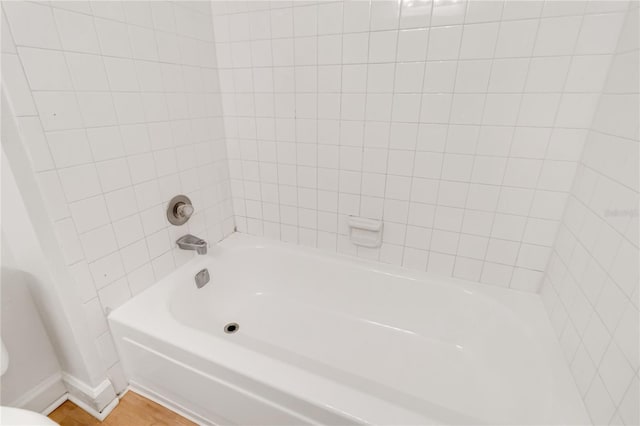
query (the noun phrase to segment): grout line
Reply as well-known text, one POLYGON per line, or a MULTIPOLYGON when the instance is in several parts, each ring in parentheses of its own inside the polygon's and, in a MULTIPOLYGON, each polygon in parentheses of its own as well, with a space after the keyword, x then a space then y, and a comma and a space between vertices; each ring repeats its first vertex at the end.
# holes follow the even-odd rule
MULTIPOLYGON (((451 276, 456 276, 456 268, 457 260, 459 256, 461 235, 466 215, 469 198, 473 183, 472 180, 476 159, 479 157, 478 150, 479 141, 482 128, 482 122, 484 118, 489 90, 493 73, 493 67, 496 61, 491 61, 489 68, 482 109, 482 116, 480 122, 477 126, 478 131, 476 137, 474 151, 472 158, 469 181, 464 204, 462 207, 462 216, 458 232, 459 234, 457 239, 453 265, 451 272, 451 276)), ((496 33, 496 37, 492 51, 494 54, 497 48, 504 10, 504 2, 502 2, 500 9, 500 19, 496 33)), ((486 260, 486 254, 488 250, 489 246, 490 237, 486 237, 486 244, 484 248, 484 257, 486 260)), ((484 265, 484 260, 480 266, 480 270, 476 280, 480 281, 484 265)), ((497 212, 499 204, 499 196, 495 208, 497 212)), ((467 3, 467 14, 471 4, 467 3)), ((457 72, 456 77, 457 80, 457 72)))
MULTIPOLYGON (((413 185, 416 179, 415 171, 416 167, 416 159, 418 150, 420 130, 422 124, 420 120, 423 106, 424 92, 425 83, 427 76, 427 67, 429 55, 429 47, 431 39, 431 26, 434 9, 434 4, 431 2, 427 26, 428 30, 426 51, 425 52, 425 60, 422 69, 422 78, 419 103, 418 108, 418 121, 416 124, 416 136, 414 141, 413 156, 412 171, 409 183, 409 193, 407 211, 405 222, 405 232, 403 238, 403 243, 401 247, 401 256, 400 261, 401 265, 405 265, 405 251, 407 247, 407 239, 408 227, 418 225, 409 225, 409 220, 412 205, 418 202, 412 201, 413 185)), ((433 226, 430 228, 429 242, 426 249, 426 260, 425 271, 428 267, 429 251, 433 234, 433 226)), ((424 226, 423 229, 429 229, 424 226)), ((435 216, 435 207, 434 214, 435 216)))
MULTIPOLYGON (((565 18, 586 15, 584 16, 619 14, 625 12, 622 10, 599 12, 601 11, 587 12, 586 10, 582 13, 572 13, 556 15, 542 15, 543 10, 541 7, 538 17, 545 19, 565 18)), ((480 21, 468 22, 464 21, 456 24, 442 24, 434 25, 434 28, 463 25, 475 25, 501 22, 498 20, 482 20, 480 21)), ((293 0, 293 5, 289 6, 273 7, 265 10, 278 10, 292 8, 307 7, 309 4, 296 4, 297 2, 293 0)), ((528 21, 538 19, 535 17, 527 17, 523 18, 512 18, 504 19, 504 22, 509 22, 528 21)), ((254 11, 237 11, 239 12, 226 13, 215 15, 217 17, 239 15, 249 13, 254 11)), ((367 31, 353 31, 344 34, 355 34, 367 31)), ((337 1, 326 1, 322 4, 336 3, 340 3, 337 1)), ((243 39, 244 40, 233 40, 236 41, 247 41, 243 39)), ((261 11, 264 9, 259 9, 255 11, 261 11)), ((384 30, 375 30, 378 31, 386 31, 384 30)))
MULTIPOLYGON (((513 150, 513 140, 518 127, 517 123, 521 113, 524 100, 524 93, 522 93, 518 102, 518 108, 514 125, 512 127, 509 145, 509 154, 502 175, 500 186, 498 190, 498 201, 502 193, 502 186, 504 186, 508 168, 508 159, 512 158, 511 154, 513 150)), ((541 17, 542 9, 541 9, 536 20, 536 28, 533 39, 534 43, 531 49, 531 55, 528 59, 527 71, 525 75, 524 86, 525 88, 531 71, 531 65, 537 41, 542 19, 541 17)), ((489 251, 489 247, 492 239, 494 239, 493 234, 496 222, 497 210, 493 212, 491 223, 491 228, 489 232, 487 246, 484 257, 480 275, 480 282, 484 282, 482 280, 487 262, 487 254, 489 251)), ((509 277, 506 283, 506 287, 510 287, 515 267, 515 263, 517 263, 517 257, 513 265, 511 267, 509 277)))
MULTIPOLYGON (((122 254, 115 234, 114 221, 110 212, 108 210, 109 225, 112 237, 116 242, 117 252, 119 261, 123 268, 125 281, 129 292, 129 296, 133 295, 124 265, 122 254)), ((118 122, 117 129, 118 134, 124 146, 124 140, 120 126, 120 117, 118 117, 117 110, 113 93, 109 89, 109 97, 111 101, 111 105, 116 116, 116 121, 118 122)), ((103 50, 103 46, 97 31, 95 23, 95 16, 91 17, 92 25, 92 29, 95 34, 96 39, 101 53, 103 50)), ((109 77, 109 74, 104 60, 100 61, 102 66, 108 87, 111 89, 112 83, 109 77)), ((95 171, 98 176, 98 183, 100 187, 100 192, 106 203, 106 198, 104 195, 105 192, 94 160, 94 165, 95 171)), ((92 155, 92 160, 94 156, 93 150, 89 141, 88 135, 86 131, 86 123, 85 125, 85 137, 92 155)), ((66 54, 64 55, 64 59, 67 66, 67 71, 71 80, 72 80, 70 67, 69 67, 66 54)), ((127 171, 129 178, 130 183, 131 181, 131 166, 127 160, 127 171)), ((54 21, 60 39, 60 31, 58 27, 58 22, 54 16, 54 21)), ((94 263, 104 257, 112 255, 112 253, 90 262, 87 259, 87 263, 94 263)), ((81 111, 81 107, 76 93, 76 101, 78 104, 78 110, 81 111)), ((89 6, 93 14, 93 4, 90 3, 89 6)), ((94 281, 94 286, 97 286, 92 272, 92 277, 94 281)), ((139 88, 139 83, 136 75, 136 83, 139 88)), ((127 40, 130 42, 127 28, 127 40)), ((155 168, 155 161, 154 164, 154 173, 157 175, 155 168)), ((100 225, 97 229, 101 228, 106 225, 100 225)), ((85 122, 84 117, 81 117, 84 124, 85 122)), ((73 80, 71 84, 75 87, 73 80)), ((145 127, 145 132, 147 132, 146 125, 145 127)), ((145 247, 147 247, 146 242, 145 238, 145 247)), ((77 238, 81 238, 79 234, 77 238)), ((148 247, 147 249, 147 256, 148 254, 148 247)), ((85 252, 85 259, 87 257, 85 252)), ((96 293, 98 290, 96 287, 96 293)))
MULTIPOLYGON (((440 197, 444 168, 446 153, 447 152, 446 148, 449 141, 449 132, 451 125, 450 120, 453 109, 454 102, 453 95, 451 97, 448 114, 448 121, 445 133, 445 143, 443 148, 442 157, 440 164, 440 171, 435 196, 437 204, 440 197)), ((426 270, 429 271, 429 263, 431 260, 431 255, 434 237, 434 233, 432 231, 428 249, 426 270)), ((458 42, 456 57, 459 57, 464 37, 464 26, 462 26, 462 30, 460 34, 460 38, 458 42)), ((455 62, 455 70, 452 90, 455 94, 456 83, 459 66, 459 62, 455 62)), ((432 224, 431 228, 433 229, 436 223, 439 204, 434 210, 432 224)), ((465 6, 463 21, 466 17, 467 9, 465 6)), ((452 270, 450 275, 453 275, 453 268, 452 270)), ((459 240, 459 233, 456 238, 459 240)))
MULTIPOLYGON (((279 240, 282 241, 282 206, 280 190, 279 186, 281 185, 280 178, 280 167, 278 143, 275 141, 278 139, 277 134, 277 127, 275 119, 273 120, 274 136, 275 166, 276 177, 275 186, 276 186, 278 214, 278 230, 279 240)), ((276 91, 276 85, 275 74, 272 70, 271 74, 272 92, 272 106, 275 117, 276 111, 276 99, 275 95, 276 91)), ((271 10, 268 9, 269 29, 269 34, 272 34, 272 26, 273 22, 271 10)), ((270 38, 270 53, 271 63, 275 64, 273 49, 273 44, 270 38)), ((291 27, 293 32, 293 16, 292 18, 291 27)))
MULTIPOLYGON (((396 100, 394 95, 395 83, 397 72, 397 61, 400 42, 400 26, 402 11, 402 2, 398 2, 398 9, 394 27, 390 31, 395 32, 396 41, 395 39, 394 56, 395 60, 389 62, 393 65, 391 93, 391 105, 387 122, 383 121, 388 127, 386 138, 386 148, 384 148, 387 154, 385 164, 384 180, 381 200, 382 206, 381 216, 379 220, 383 223, 381 240, 384 245, 384 230, 385 214, 387 209, 386 202, 389 163, 393 117, 393 111, 396 100)), ((368 91, 369 74, 372 63, 368 62, 366 66, 365 91, 365 108, 362 127, 363 133, 363 137, 361 151, 360 178, 360 200, 362 200, 362 184, 364 177, 363 165, 364 167, 365 142, 367 123, 370 122, 367 118, 367 106, 368 96, 376 93, 368 91)), ((370 60, 371 48, 371 34, 376 32, 371 30, 372 13, 370 7, 370 23, 368 37, 368 48, 367 59, 370 60)), ((380 259, 382 245, 377 249, 376 260, 380 259)), ((357 247, 358 255, 362 251, 360 247, 357 247)), ((379 198, 373 197, 367 195, 368 198, 379 198)))

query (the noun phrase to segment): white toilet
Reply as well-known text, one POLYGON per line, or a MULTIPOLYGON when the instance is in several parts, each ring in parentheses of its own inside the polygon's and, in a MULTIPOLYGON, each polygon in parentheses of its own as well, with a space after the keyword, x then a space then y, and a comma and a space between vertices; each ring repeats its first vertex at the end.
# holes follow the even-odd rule
MULTIPOLYGON (((37 426, 59 425, 58 424, 42 414, 22 409, 10 407, 0 406, 0 425, 13 426, 22 426, 24 425, 37 426)), ((3 342, 1 343, 2 349, 0 360, 1 365, 0 376, 4 374, 8 368, 9 362, 9 355, 3 342)))
POLYGON ((1 406, 0 409, 0 425, 7 426, 21 426, 25 425, 38 426, 58 425, 58 424, 42 414, 26 410, 10 407, 1 406))

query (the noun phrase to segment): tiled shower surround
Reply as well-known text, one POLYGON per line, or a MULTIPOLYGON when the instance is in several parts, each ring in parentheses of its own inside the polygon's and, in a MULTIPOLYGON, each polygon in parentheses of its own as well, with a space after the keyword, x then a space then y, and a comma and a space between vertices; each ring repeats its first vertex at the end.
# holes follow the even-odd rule
POLYGON ((640 424, 638 405, 640 399, 638 373, 639 366, 639 281, 638 222, 639 190, 638 82, 638 3, 628 15, 588 137, 575 182, 572 188, 542 289, 542 296, 592 420, 594 424, 640 424))
POLYGON ((214 24, 236 224, 241 231, 460 278, 531 291, 538 291, 593 114, 618 38, 626 2, 539 1, 442 1, 260 2, 214 2, 214 24), (350 214, 384 221, 383 245, 378 249, 358 248, 349 242, 346 220, 350 214))
POLYGON ((72 290, 81 302, 96 343, 117 391, 126 385, 104 315, 161 278, 195 254, 176 249, 174 241, 188 231, 215 244, 234 228, 211 17, 210 3, 186 2, 96 2, 3 2, 2 77, 70 272, 78 281, 72 290), (167 223, 165 208, 169 198, 181 193, 188 195, 197 209, 188 224, 178 228, 167 223))
POLYGON ((104 315, 167 274, 195 254, 176 249, 174 241, 188 231, 214 244, 235 230, 448 276, 535 292, 539 289, 594 424, 638 424, 638 46, 638 6, 618 1, 529 1, 439 0, 358 1, 108 2, 2 2, 2 79, 70 272, 77 280, 71 291, 79 299, 107 370, 118 391, 126 385, 104 315), (384 221, 383 244, 379 249, 358 248, 349 242, 346 221, 349 214, 384 221), (197 211, 186 227, 169 226, 164 211, 168 199, 181 192, 191 197, 197 211))

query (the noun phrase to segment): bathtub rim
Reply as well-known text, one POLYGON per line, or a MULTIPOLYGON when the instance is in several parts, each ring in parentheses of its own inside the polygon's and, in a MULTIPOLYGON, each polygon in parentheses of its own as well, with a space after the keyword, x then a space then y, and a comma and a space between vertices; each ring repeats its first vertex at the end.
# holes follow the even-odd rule
MULTIPOLYGON (((557 398, 564 401, 558 405, 571 408, 558 413, 554 408, 554 413, 575 423, 588 419, 584 405, 562 355, 559 345, 538 294, 530 293, 447 277, 439 277, 373 261, 331 253, 272 240, 235 233, 223 241, 206 256, 195 257, 111 313, 108 320, 133 328, 131 324, 138 324, 137 329, 167 344, 178 345, 189 352, 225 367, 237 374, 242 374, 268 385, 273 385, 273 374, 260 375, 260 369, 252 368, 258 365, 268 371, 279 370, 281 377, 289 372, 308 375, 312 378, 322 378, 297 367, 212 335, 185 325, 160 308, 161 303, 152 304, 152 310, 164 319, 160 328, 149 325, 149 306, 145 306, 145 316, 139 316, 135 306, 151 301, 162 302, 164 296, 182 281, 180 277, 190 276, 191 271, 209 263, 210 256, 215 257, 217 249, 250 248, 282 248, 286 250, 304 251, 306 255, 315 256, 378 272, 387 273, 410 279, 413 284, 423 285, 431 283, 446 286, 454 285, 457 290, 471 291, 498 302, 511 311, 514 303, 516 315, 542 320, 533 325, 537 335, 551 353, 552 369, 555 379, 553 389, 560 387, 563 391, 557 398), (234 351, 239 351, 243 355, 229 359, 213 358, 188 339, 201 337, 205 334, 210 341, 234 351), (163 332, 170 328, 179 338, 179 343, 169 335, 163 332), (264 358, 258 363, 237 360, 256 357, 264 358), (252 367, 247 372, 247 364, 252 367)), ((294 394, 311 405, 326 399, 312 391, 317 387, 293 389, 285 384, 274 387, 281 391, 294 394)), ((339 383, 330 382, 346 391, 352 391, 377 400, 377 398, 339 383)), ((468 422, 470 418, 465 413, 454 413, 462 418, 468 422)), ((451 424, 466 422, 452 419, 451 424)), ((475 423, 483 423, 478 419, 471 419, 475 423)), ((336 414, 345 414, 341 409, 336 414)), ((445 407, 440 407, 446 411, 452 411, 445 407)), ((356 414, 356 418, 367 418, 356 414)), ((431 419, 435 422, 447 420, 431 419)), ((375 413, 371 418, 377 420, 375 413)), ((324 408, 333 408, 330 404, 324 408)), ((331 395, 331 391, 323 394, 331 395)))

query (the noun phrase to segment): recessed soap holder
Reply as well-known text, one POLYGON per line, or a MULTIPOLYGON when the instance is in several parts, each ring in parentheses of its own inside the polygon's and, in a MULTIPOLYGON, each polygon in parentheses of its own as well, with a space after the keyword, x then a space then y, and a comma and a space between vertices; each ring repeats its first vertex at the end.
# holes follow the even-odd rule
POLYGON ((348 217, 349 234, 351 242, 356 245, 365 247, 374 248, 380 247, 382 243, 382 233, 383 223, 381 220, 377 220, 353 216, 348 217))
POLYGON ((167 207, 167 218, 170 223, 174 225, 178 226, 182 225, 187 222, 193 213, 194 209, 190 199, 184 195, 177 195, 171 199, 167 207))

